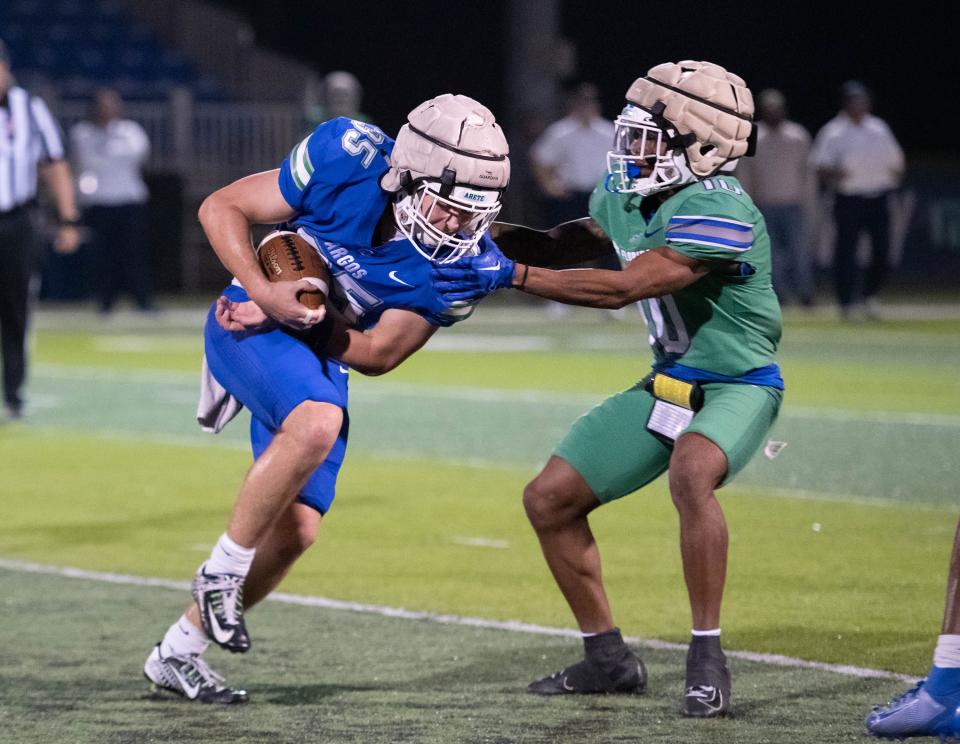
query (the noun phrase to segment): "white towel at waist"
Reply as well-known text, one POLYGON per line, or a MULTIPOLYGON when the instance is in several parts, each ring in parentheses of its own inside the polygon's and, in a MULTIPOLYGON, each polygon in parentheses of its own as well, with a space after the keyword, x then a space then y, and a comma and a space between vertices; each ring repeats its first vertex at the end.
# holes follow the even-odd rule
POLYGON ((243 407, 242 403, 229 393, 210 373, 205 354, 202 363, 200 394, 197 410, 197 421, 204 432, 219 433, 240 411, 243 407))

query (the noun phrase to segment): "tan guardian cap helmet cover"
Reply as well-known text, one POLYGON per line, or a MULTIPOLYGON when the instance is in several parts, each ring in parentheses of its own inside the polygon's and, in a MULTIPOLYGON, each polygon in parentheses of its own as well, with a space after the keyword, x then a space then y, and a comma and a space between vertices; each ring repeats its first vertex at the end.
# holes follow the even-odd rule
POLYGON ((409 171, 411 180, 423 177, 441 179, 446 168, 456 173, 455 182, 488 189, 506 189, 510 178, 509 148, 505 136, 490 110, 473 99, 463 95, 445 94, 425 102, 409 113, 407 123, 400 130, 390 159, 391 167, 381 180, 381 187, 390 192, 398 192, 407 180, 402 174, 409 171))
POLYGON ((422 255, 434 262, 449 263, 463 255, 477 252, 479 242, 499 213, 502 195, 510 180, 509 148, 505 137, 490 110, 468 96, 444 94, 422 104, 408 114, 408 123, 401 128, 390 156, 390 167, 380 180, 382 189, 397 194, 393 209, 399 229, 422 255), (460 225, 445 232, 440 226, 451 212, 459 217, 460 225))
POLYGON ((627 101, 652 113, 655 118, 662 118, 678 131, 692 174, 701 179, 714 174, 730 161, 752 153, 754 102, 752 94, 743 79, 718 65, 700 61, 682 61, 678 63, 664 63, 651 68, 645 77, 638 78, 630 87, 626 95, 627 101))

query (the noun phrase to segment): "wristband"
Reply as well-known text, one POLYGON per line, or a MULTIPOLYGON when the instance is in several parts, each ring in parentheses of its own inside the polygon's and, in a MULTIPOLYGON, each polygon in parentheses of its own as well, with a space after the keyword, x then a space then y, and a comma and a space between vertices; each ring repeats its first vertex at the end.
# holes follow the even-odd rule
POLYGON ((513 287, 520 290, 523 290, 525 286, 526 281, 529 270, 529 265, 523 264, 523 274, 519 283, 513 287))

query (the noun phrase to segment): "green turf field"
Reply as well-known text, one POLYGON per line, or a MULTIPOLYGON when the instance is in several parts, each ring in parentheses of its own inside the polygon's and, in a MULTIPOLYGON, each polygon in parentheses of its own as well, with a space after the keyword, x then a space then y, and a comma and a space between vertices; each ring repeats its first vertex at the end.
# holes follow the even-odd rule
MULTIPOLYGON (((675 717, 683 653, 668 649, 644 652, 651 665, 651 692, 644 700, 539 701, 519 694, 527 681, 571 661, 578 652, 570 640, 270 603, 251 615, 251 628, 266 653, 222 661, 224 669, 249 688, 255 702, 244 711, 203 711, 144 698, 141 661, 185 599, 175 591, 24 573, 0 568, 5 599, 0 644, 0 741, 304 741, 304 734, 331 741, 620 741, 699 741, 856 741, 869 703, 880 702, 903 684, 737 660, 734 667, 736 721, 695 724, 675 717)), ((960 481, 960 320, 898 320, 852 327, 805 315, 788 319, 781 360, 789 390, 773 437, 789 444, 774 461, 759 456, 722 495, 732 538, 723 624, 726 648, 780 654, 802 659, 922 675, 939 626, 960 481)), ((647 354, 638 320, 617 321, 585 310, 554 324, 540 309, 489 307, 458 328, 442 331, 423 352, 386 378, 351 377, 351 444, 333 509, 318 542, 283 585, 286 592, 473 617, 570 628, 571 618, 545 567, 520 505, 521 490, 576 415, 644 374, 647 354)), ((119 317, 100 324, 91 314, 69 311, 43 312, 37 321, 29 421, 0 427, 0 481, 3 493, 0 558, 186 581, 218 535, 249 460, 244 422, 235 422, 219 437, 200 434, 193 423, 202 311, 168 312, 157 321, 119 317)), ((678 555, 676 516, 663 483, 599 511, 594 521, 615 614, 627 635, 678 642, 687 639, 689 620, 678 555)))

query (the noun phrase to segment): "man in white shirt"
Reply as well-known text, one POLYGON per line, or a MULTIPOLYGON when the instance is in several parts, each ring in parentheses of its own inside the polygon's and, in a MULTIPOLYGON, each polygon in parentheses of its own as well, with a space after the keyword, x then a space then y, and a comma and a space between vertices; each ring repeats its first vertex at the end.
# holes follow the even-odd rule
POLYGON ((814 179, 809 163, 811 136, 803 126, 786 118, 787 112, 785 98, 779 90, 768 89, 761 92, 758 97, 761 120, 757 126, 757 149, 754 157, 741 162, 737 174, 764 215, 771 241, 773 286, 781 302, 799 301, 804 306, 812 306, 814 295, 813 257, 805 224, 805 214, 814 202, 814 179))
POLYGON ((78 200, 83 210, 85 223, 90 227, 95 253, 98 301, 101 313, 110 312, 122 288, 128 289, 140 311, 152 310, 150 258, 146 236, 148 191, 141 175, 141 168, 149 155, 150 143, 143 128, 132 120, 120 118, 122 102, 116 91, 102 87, 95 94, 90 120, 77 123, 70 131, 71 150, 77 181, 78 200))
POLYGON ((569 112, 567 116, 549 125, 531 147, 531 156, 534 174, 538 185, 545 198, 548 226, 587 216, 589 197, 605 169, 606 155, 613 142, 614 124, 601 117, 598 91, 593 84, 584 83, 573 90, 569 98, 569 112))
POLYGON ((888 195, 899 185, 905 166, 904 155, 888 125, 882 120, 871 114, 871 96, 865 86, 857 81, 849 81, 841 87, 842 110, 820 130, 815 140, 811 160, 822 179, 835 192, 834 215, 837 233, 835 255, 836 288, 842 317, 849 319, 856 310, 856 291, 859 277, 856 259, 856 245, 862 230, 869 234, 872 245, 872 257, 863 281, 862 294, 868 312, 876 313, 876 295, 886 281, 888 271, 889 229, 888 195))

